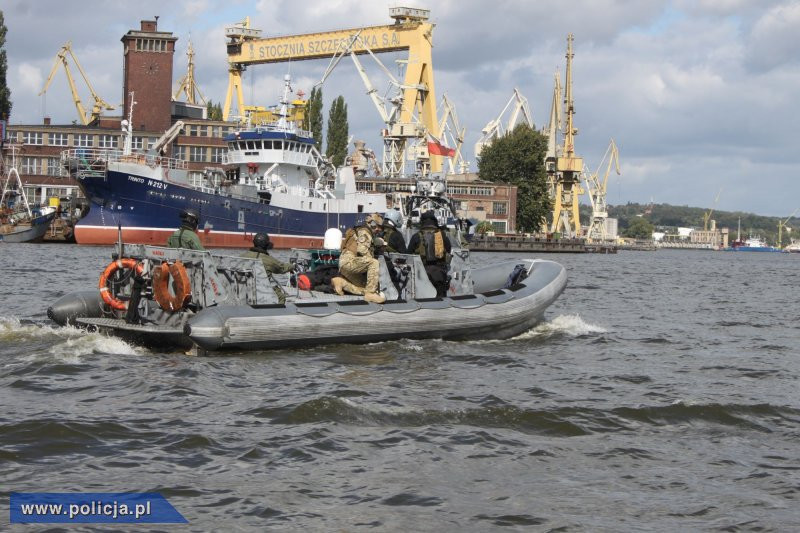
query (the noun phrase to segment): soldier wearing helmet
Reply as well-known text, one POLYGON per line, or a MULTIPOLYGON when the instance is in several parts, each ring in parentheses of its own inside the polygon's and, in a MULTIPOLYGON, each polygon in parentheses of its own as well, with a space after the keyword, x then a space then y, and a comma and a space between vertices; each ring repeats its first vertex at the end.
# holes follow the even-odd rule
POLYGON ((392 209, 385 213, 384 220, 382 238, 385 242, 383 251, 387 252, 402 253, 404 254, 408 252, 403 235, 399 230, 402 225, 402 218, 398 210, 392 209))
POLYGON ((451 251, 451 244, 443 229, 439 227, 434 211, 427 211, 420 216, 420 231, 411 237, 408 247, 410 252, 420 255, 429 279, 437 290, 437 296, 441 297, 446 296, 449 285, 448 271, 449 255, 451 251))
POLYGON ((269 252, 274 246, 267 233, 257 233, 253 238, 253 246, 246 252, 241 255, 241 257, 256 258, 260 258, 267 272, 277 274, 281 274, 290 272, 294 269, 294 265, 282 262, 271 256, 269 252))
POLYGON ((345 292, 358 295, 364 295, 364 299, 369 302, 380 303, 385 302, 385 296, 378 291, 379 277, 379 263, 375 256, 375 247, 384 245, 383 240, 377 236, 383 225, 383 219, 379 214, 375 213, 368 216, 364 224, 351 228, 346 232, 342 246, 342 252, 339 258, 339 276, 333 278, 331 282, 336 293, 341 295, 345 292))
POLYGON ((184 248, 198 250, 205 250, 196 231, 198 226, 199 218, 197 212, 192 209, 187 209, 180 212, 181 224, 180 228, 173 233, 168 239, 167 243, 167 247, 174 248, 184 248))
POLYGON ((294 265, 290 263, 285 263, 278 260, 270 255, 268 251, 274 247, 267 233, 257 233, 253 238, 253 246, 248 251, 243 253, 241 257, 260 259, 272 284, 274 292, 278 298, 279 303, 285 304, 286 294, 277 282, 272 276, 272 274, 282 274, 290 272, 294 270, 294 265))

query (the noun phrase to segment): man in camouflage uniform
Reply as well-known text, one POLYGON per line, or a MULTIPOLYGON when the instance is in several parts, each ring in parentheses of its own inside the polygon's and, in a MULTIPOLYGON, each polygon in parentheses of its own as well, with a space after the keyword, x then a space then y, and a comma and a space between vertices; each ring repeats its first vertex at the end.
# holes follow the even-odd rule
POLYGON ((199 217, 194 210, 189 209, 181 212, 180 217, 182 221, 181 227, 177 230, 169 237, 166 246, 172 248, 183 248, 197 250, 205 250, 196 231, 198 226, 199 217))
POLYGON ((342 245, 342 252, 339 258, 339 270, 340 276, 333 278, 331 282, 336 293, 341 295, 347 292, 351 294, 364 295, 364 299, 369 302, 380 303, 385 302, 385 296, 378 292, 379 276, 379 262, 374 256, 375 246, 384 245, 383 240, 375 236, 380 230, 384 220, 376 213, 368 217, 363 225, 357 226, 348 230, 342 245), (363 282, 366 273, 366 283, 363 282))

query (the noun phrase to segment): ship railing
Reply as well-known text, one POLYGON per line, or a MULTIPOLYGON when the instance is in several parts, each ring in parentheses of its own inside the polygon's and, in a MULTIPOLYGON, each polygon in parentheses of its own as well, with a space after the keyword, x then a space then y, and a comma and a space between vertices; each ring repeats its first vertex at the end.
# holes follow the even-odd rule
POLYGON ((104 177, 109 163, 125 162, 139 164, 145 164, 153 168, 160 166, 169 169, 188 169, 187 161, 139 152, 126 154, 121 150, 82 148, 67 149, 61 153, 61 162, 76 178, 95 177, 104 177))

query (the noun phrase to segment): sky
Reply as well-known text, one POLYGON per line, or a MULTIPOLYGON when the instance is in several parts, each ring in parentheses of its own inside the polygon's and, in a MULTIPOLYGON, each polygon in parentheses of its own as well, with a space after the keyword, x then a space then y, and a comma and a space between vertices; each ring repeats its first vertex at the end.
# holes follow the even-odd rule
MULTIPOLYGON (((251 25, 267 37, 390 24, 389 7, 405 6, 429 9, 433 30, 433 63, 437 101, 446 92, 467 132, 463 149, 472 171, 477 170, 473 147, 487 123, 499 116, 516 87, 527 100, 537 129, 549 119, 555 70, 564 78, 566 35, 574 33, 573 89, 578 133, 574 148, 591 170, 597 170, 612 137, 619 148, 621 174, 609 176, 607 203, 665 203, 786 217, 800 206, 800 151, 797 146, 800 102, 800 0, 574 0, 570 2, 547 0, 450 0, 402 2, 339 0, 306 0, 301 3, 278 0, 244 1, 189 0, 120 2, 108 0, 3 0, 0 4, 7 28, 8 82, 13 104, 11 124, 39 124, 46 115, 56 123, 71 123, 77 116, 63 71, 57 72, 45 96, 39 96, 61 46, 68 41, 98 95, 117 106, 122 100, 122 35, 157 15, 159 31, 170 31, 178 38, 174 64, 174 89, 186 70, 186 47, 190 37, 195 51, 195 77, 205 98, 224 102, 228 82, 224 28, 249 16, 251 25)), ((351 133, 379 154, 382 122, 351 61, 342 61, 323 85, 326 115, 331 101, 340 94, 346 99, 351 133)), ((286 73, 292 74, 294 88, 310 92, 329 64, 326 60, 250 66, 243 83, 246 104, 269 105, 277 103, 286 73)), ((380 93, 386 93, 389 79, 370 64, 367 72, 380 93)), ((381 61, 397 76, 402 53, 380 54, 381 61)), ((91 98, 81 79, 77 88, 85 105, 91 98)))

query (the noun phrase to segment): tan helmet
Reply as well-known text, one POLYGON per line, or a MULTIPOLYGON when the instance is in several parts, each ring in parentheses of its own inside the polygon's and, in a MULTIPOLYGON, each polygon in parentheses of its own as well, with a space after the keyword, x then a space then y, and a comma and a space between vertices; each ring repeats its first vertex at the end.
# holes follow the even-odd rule
POLYGON ((378 226, 383 226, 383 218, 377 213, 373 213, 367 217, 365 221, 367 225, 371 227, 378 226))

